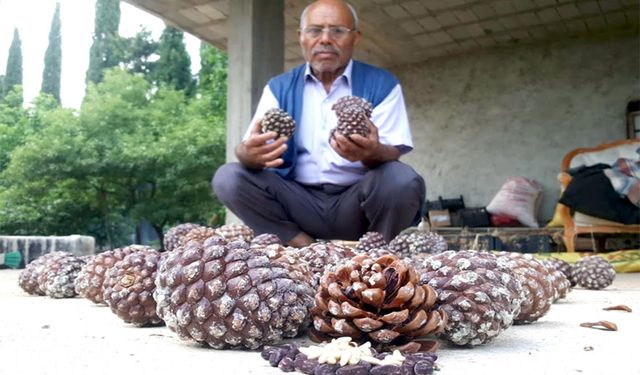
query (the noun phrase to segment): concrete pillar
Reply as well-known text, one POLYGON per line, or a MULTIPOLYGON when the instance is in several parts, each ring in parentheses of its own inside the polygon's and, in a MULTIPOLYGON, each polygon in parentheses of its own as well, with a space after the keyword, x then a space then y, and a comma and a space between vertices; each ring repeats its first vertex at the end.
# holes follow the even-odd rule
MULTIPOLYGON (((228 48, 228 77, 226 158, 227 162, 236 161, 234 150, 235 146, 241 141, 256 108, 263 88, 270 78, 282 72, 284 67, 284 0, 232 0, 231 4, 230 15, 228 22, 229 27, 228 48)), ((227 209, 226 216, 226 223, 236 223, 240 220, 227 209)))
POLYGON ((282 72, 284 65, 284 0, 232 0, 230 4, 228 51, 229 64, 228 71, 227 143, 226 161, 235 161, 234 148, 241 140, 255 110, 264 86, 270 78, 282 72))

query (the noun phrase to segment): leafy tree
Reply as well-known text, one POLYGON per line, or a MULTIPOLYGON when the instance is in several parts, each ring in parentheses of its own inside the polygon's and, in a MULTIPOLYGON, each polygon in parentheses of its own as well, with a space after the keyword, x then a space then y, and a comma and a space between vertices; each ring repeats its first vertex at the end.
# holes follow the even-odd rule
POLYGON ((0 172, 5 169, 9 162, 11 153, 15 148, 23 142, 26 128, 29 120, 27 111, 22 106, 22 86, 15 86, 5 97, 0 103, 0 172))
POLYGON ((227 74, 228 58, 225 52, 211 46, 202 41, 200 48, 201 69, 198 78, 198 91, 201 95, 205 95, 209 101, 212 113, 220 114, 223 118, 226 112, 227 100, 227 74))
POLYGON ((0 231, 37 232, 52 234, 87 233, 95 236, 100 245, 111 247, 130 243, 129 235, 136 223, 145 218, 155 228, 161 240, 164 227, 187 221, 205 222, 213 216, 217 225, 223 221, 222 206, 211 197, 209 181, 214 170, 224 162, 224 122, 220 119, 204 118, 203 109, 206 105, 202 99, 188 99, 184 92, 168 87, 154 88, 140 75, 133 75, 120 69, 107 70, 103 83, 90 86, 79 116, 60 108, 50 108, 38 117, 42 124, 38 134, 28 137, 24 143, 13 151, 9 165, 0 176, 0 211, 0 231))
POLYGON ((60 7, 60 3, 57 3, 51 25, 49 36, 49 43, 45 55, 44 67, 41 92, 51 94, 60 104, 60 91, 61 69, 61 34, 60 7))
MULTIPOLYGON (((4 95, 10 92, 14 86, 21 85, 23 81, 21 41, 17 27, 14 31, 13 39, 10 47, 6 67, 5 76, 3 80, 3 91, 4 95)), ((23 101, 22 96, 22 92, 20 92, 20 99, 19 104, 22 105, 23 101)))
POLYGON ((118 30, 120 21, 120 0, 97 0, 95 7, 95 25, 93 39, 93 43, 90 50, 90 55, 89 66, 86 78, 87 83, 91 82, 96 83, 103 81, 103 69, 117 66, 123 59, 122 52, 121 39, 118 34, 118 30))
POLYGON ((152 81, 158 53, 159 43, 152 38, 151 32, 143 28, 133 36, 135 37, 123 39, 124 48, 123 59, 123 66, 130 72, 143 74, 147 80, 152 81))
POLYGON ((184 43, 183 32, 173 27, 166 26, 160 38, 159 53, 159 59, 156 66, 155 76, 158 86, 165 84, 170 86, 178 90, 184 90, 189 96, 193 91, 193 81, 190 68, 191 62, 184 43))

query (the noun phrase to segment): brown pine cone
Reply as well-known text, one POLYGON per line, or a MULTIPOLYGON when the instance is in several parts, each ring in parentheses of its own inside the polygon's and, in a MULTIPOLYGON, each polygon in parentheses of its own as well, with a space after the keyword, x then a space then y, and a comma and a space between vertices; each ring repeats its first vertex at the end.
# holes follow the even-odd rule
POLYGON ((563 272, 556 268, 555 263, 544 260, 542 262, 545 267, 547 267, 549 274, 549 279, 551 282, 554 292, 554 297, 552 302, 555 303, 558 299, 565 298, 567 294, 571 289, 571 284, 563 272))
POLYGON ((156 312, 156 305, 153 295, 156 273, 161 254, 156 250, 148 248, 127 255, 108 270, 103 286, 104 290, 103 298, 113 313, 126 322, 142 327, 161 324, 162 320, 158 316, 156 312))
POLYGON ((602 257, 595 255, 594 255, 581 258, 574 266, 572 277, 578 285, 584 288, 597 290, 605 288, 613 283, 616 273, 612 265, 602 257))
POLYGON ((375 249, 386 248, 387 244, 382 234, 378 232, 370 231, 367 232, 359 239, 355 249, 356 251, 365 252, 375 249))
POLYGON ((194 228, 181 237, 179 239, 180 243, 180 247, 184 247, 188 242, 193 241, 200 243, 202 243, 207 239, 214 236, 219 237, 220 236, 215 229, 208 227, 202 227, 198 228, 194 228))
POLYGON ((79 257, 72 256, 63 256, 50 259, 45 263, 44 268, 38 280, 40 287, 48 297, 59 299, 60 298, 71 298, 77 295, 74 282, 81 269, 84 265, 85 261, 79 257))
POLYGON ((521 324, 534 322, 547 313, 554 299, 555 295, 548 268, 530 254, 525 254, 510 252, 497 252, 498 260, 514 271, 523 287, 525 297, 522 302, 520 314, 518 314, 514 320, 514 324, 521 324))
POLYGON ((395 237, 389 244, 389 249, 394 253, 405 256, 411 256, 420 253, 427 253, 434 254, 443 252, 448 250, 448 245, 443 236, 433 232, 415 231, 411 233, 402 233, 395 237))
POLYGON ((328 242, 315 242, 308 246, 299 249, 288 247, 287 254, 292 257, 297 259, 302 263, 307 266, 314 275, 314 285, 315 287, 326 270, 338 264, 355 256, 356 254, 351 248, 328 242))
POLYGON ((180 241, 182 236, 186 235, 190 230, 201 228, 205 228, 199 224, 189 223, 184 223, 173 227, 168 230, 164 236, 163 240, 164 250, 167 251, 171 251, 181 245, 180 241))
POLYGON ((576 284, 572 277, 573 266, 567 262, 561 259, 552 257, 550 258, 546 258, 542 263, 553 265, 557 269, 562 272, 565 276, 570 282, 572 288, 577 285, 576 284))
POLYGON ((262 122, 262 132, 265 133, 270 131, 274 131, 278 134, 276 138, 283 137, 290 137, 294 133, 296 126, 294 119, 284 110, 277 108, 271 108, 265 112, 262 122))
POLYGON ((475 346, 487 342, 512 325, 514 318, 520 313, 520 305, 524 295, 522 287, 513 271, 500 262, 496 256, 489 252, 481 252, 470 250, 448 251, 423 257, 419 268, 421 282, 431 286, 438 292, 437 308, 447 314, 449 318, 446 328, 441 336, 457 345, 475 346))
POLYGON ((157 276, 154 297, 157 303, 157 312, 171 330, 175 331, 182 339, 205 343, 216 349, 241 346, 254 349, 266 344, 278 343, 283 337, 294 337, 308 321, 308 310, 313 304, 313 290, 309 285, 293 280, 283 265, 269 260, 268 256, 249 248, 249 243, 242 241, 227 243, 220 237, 214 236, 201 243, 193 241, 187 243, 181 251, 168 253, 166 260, 162 262, 157 276))
POLYGON ((332 129, 330 135, 330 141, 335 131, 339 131, 343 135, 348 138, 351 134, 358 134, 364 137, 368 136, 370 132, 367 124, 367 120, 371 115, 373 107, 368 101, 362 98, 353 96, 346 96, 339 99, 332 107, 336 114, 338 121, 336 128, 332 129))
POLYGON ((138 245, 131 245, 122 248, 106 251, 97 255, 86 263, 80 271, 75 281, 75 290, 77 294, 84 298, 88 299, 96 304, 105 304, 103 297, 104 290, 103 285, 107 271, 126 256, 136 251, 151 249, 150 247, 138 245))
POLYGON ((310 337, 315 341, 325 340, 332 337, 348 336, 359 342, 371 340, 374 345, 383 348, 396 345, 414 344, 414 339, 444 330, 447 321, 446 314, 435 310, 436 293, 429 285, 421 285, 417 272, 394 256, 388 255, 373 260, 363 253, 336 267, 335 271, 327 271, 322 277, 315 299, 316 305, 311 311, 313 326, 310 331, 310 337))
POLYGON ((27 293, 33 295, 45 295, 45 291, 39 286, 38 280, 41 276, 48 261, 55 258, 71 256, 69 253, 60 251, 45 254, 39 257, 28 264, 24 270, 20 273, 18 281, 19 286, 27 293))
POLYGON ((243 224, 228 224, 215 229, 216 234, 225 238, 229 242, 241 239, 245 239, 243 240, 249 242, 254 238, 254 231, 249 227, 243 224))
POLYGON ((263 233, 253 238, 250 242, 250 243, 252 247, 257 246, 278 245, 282 245, 282 243, 280 239, 277 235, 268 233, 263 233))

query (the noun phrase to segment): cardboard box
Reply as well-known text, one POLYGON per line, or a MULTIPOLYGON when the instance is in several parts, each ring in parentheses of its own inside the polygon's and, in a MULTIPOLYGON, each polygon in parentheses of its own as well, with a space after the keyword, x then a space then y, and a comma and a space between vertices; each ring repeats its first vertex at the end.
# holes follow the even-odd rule
POLYGON ((449 210, 445 209, 446 210, 432 210, 428 211, 430 223, 432 227, 443 227, 450 226, 451 224, 449 210))

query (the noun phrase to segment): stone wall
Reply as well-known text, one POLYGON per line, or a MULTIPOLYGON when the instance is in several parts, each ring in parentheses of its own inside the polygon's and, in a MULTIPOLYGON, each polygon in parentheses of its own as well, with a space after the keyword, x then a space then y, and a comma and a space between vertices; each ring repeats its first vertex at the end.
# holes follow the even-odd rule
POLYGON ((630 100, 640 98, 640 72, 639 39, 637 35, 610 35, 606 36, 564 40, 535 45, 523 45, 439 59, 392 69, 402 83, 411 121, 415 150, 403 159, 426 178, 428 198, 464 196, 467 206, 486 206, 507 178, 513 176, 525 176, 539 181, 544 186, 544 198, 539 217, 542 221, 550 219, 559 193, 557 178, 562 157, 570 150, 625 138, 625 107, 630 100))

